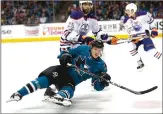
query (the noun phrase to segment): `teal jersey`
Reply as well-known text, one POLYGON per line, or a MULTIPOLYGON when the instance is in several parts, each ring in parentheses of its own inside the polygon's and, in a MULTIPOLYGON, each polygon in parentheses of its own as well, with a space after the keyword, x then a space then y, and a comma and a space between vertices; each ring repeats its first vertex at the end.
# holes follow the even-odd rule
MULTIPOLYGON (((87 70, 92 73, 95 74, 100 74, 102 72, 107 72, 107 68, 105 63, 100 57, 96 59, 92 58, 91 54, 91 50, 90 46, 85 45, 81 45, 83 46, 80 46, 74 49, 69 49, 68 52, 70 55, 71 53, 72 57, 72 62, 71 64, 75 65, 80 68, 83 69, 87 70)), ((87 80, 88 79, 92 78, 92 84, 96 78, 92 77, 86 73, 83 72, 78 70, 78 69, 70 67, 68 70, 68 74, 72 77, 75 83, 75 85, 77 85, 83 81, 87 80)), ((60 55, 57 57, 59 58, 63 55, 61 54, 68 53, 66 52, 62 51, 60 55)))

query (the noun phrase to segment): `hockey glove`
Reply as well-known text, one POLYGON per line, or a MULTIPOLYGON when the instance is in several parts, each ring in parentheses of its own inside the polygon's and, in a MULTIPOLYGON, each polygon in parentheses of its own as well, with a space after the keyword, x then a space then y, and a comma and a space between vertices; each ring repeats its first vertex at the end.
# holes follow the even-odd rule
POLYGON ((118 38, 114 37, 112 37, 111 40, 108 41, 107 44, 116 45, 119 40, 118 38))
POLYGON ((151 32, 151 37, 154 38, 157 36, 158 36, 158 32, 157 28, 153 28, 151 32))
POLYGON ((107 35, 109 34, 102 34, 101 36, 101 40, 107 40, 109 36, 107 35))
POLYGON ((80 36, 78 41, 82 42, 82 44, 90 45, 91 41, 95 40, 94 39, 88 36, 80 36))
POLYGON ((104 72, 105 73, 101 73, 100 75, 101 79, 100 77, 99 82, 100 82, 102 86, 107 87, 105 86, 109 86, 108 80, 109 82, 111 79, 110 75, 104 72))
POLYGON ((62 66, 66 67, 67 65, 67 63, 71 63, 72 61, 72 56, 68 53, 64 53, 59 60, 61 66, 62 66))
POLYGON ((135 39, 131 41, 136 44, 137 43, 141 40, 138 39, 135 39))

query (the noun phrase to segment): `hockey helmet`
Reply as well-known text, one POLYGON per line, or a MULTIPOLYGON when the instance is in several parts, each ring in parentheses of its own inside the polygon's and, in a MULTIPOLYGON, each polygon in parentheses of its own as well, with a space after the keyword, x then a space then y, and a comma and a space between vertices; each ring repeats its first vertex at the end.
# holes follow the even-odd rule
POLYGON ((104 42, 103 44, 102 40, 95 40, 93 41, 92 41, 91 45, 92 49, 94 47, 100 48, 104 48, 104 42))
POLYGON ((131 10, 134 14, 137 10, 137 6, 133 3, 129 3, 125 8, 125 10, 131 12, 131 10))
POLYGON ((91 3, 92 4, 91 9, 93 8, 93 2, 90 0, 86 1, 79 1, 79 5, 81 10, 83 10, 82 5, 84 3, 91 3))

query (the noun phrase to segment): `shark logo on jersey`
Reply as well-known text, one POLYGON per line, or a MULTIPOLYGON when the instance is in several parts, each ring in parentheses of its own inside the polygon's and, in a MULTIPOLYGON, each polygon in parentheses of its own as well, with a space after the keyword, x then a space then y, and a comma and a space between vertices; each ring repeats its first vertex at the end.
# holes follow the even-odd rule
POLYGON ((82 66, 84 66, 85 62, 85 57, 82 61, 82 59, 80 55, 77 59, 76 61, 75 59, 75 62, 76 66, 80 68, 82 66))
POLYGON ((133 22, 132 25, 133 29, 137 32, 141 30, 142 28, 142 24, 140 22, 136 21, 137 22, 133 22))
MULTIPOLYGON (((84 70, 87 70, 88 68, 89 67, 85 65, 86 62, 85 57, 83 60, 80 55, 75 61, 76 66, 79 68, 84 68, 84 70)), ((82 72, 77 69, 76 70, 81 76, 85 73, 83 72, 82 72)))
POLYGON ((87 24, 82 24, 79 30, 80 35, 86 35, 87 34, 89 29, 89 25, 87 24))

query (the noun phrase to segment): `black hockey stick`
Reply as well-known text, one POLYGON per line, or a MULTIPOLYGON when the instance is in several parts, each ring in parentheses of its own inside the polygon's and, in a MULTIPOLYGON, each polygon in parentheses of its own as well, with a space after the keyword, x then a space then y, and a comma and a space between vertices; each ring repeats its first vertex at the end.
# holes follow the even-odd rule
MULTIPOLYGON (((149 89, 142 91, 135 91, 128 88, 120 85, 112 82, 113 81, 106 81, 109 83, 120 88, 128 91, 137 95, 140 95, 148 93, 158 88, 158 86, 155 86, 149 89)), ((90 72, 86 70, 84 70, 80 68, 79 68, 76 66, 71 64, 67 64, 68 66, 73 67, 83 72, 88 74, 93 77, 98 78, 103 78, 101 77, 100 77, 97 75, 90 72)), ((103 79, 105 80, 104 77, 103 79)))

